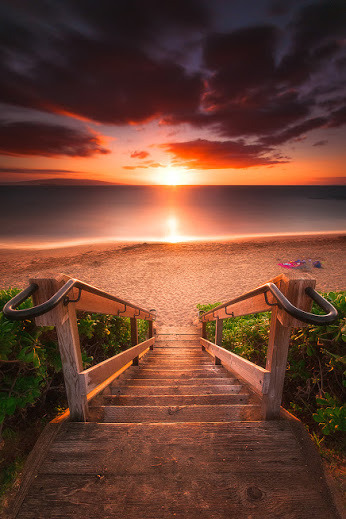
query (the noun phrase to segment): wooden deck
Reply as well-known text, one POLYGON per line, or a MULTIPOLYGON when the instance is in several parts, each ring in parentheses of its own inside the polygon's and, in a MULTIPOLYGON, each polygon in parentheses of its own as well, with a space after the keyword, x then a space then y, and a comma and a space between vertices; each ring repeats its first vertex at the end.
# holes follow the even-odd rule
POLYGON ((202 351, 198 341, 191 336, 164 336, 157 338, 154 350, 147 353, 138 366, 133 366, 123 373, 103 395, 97 395, 88 417, 95 422, 49 424, 31 454, 23 481, 12 515, 15 519, 114 519, 171 519, 175 518, 236 519, 292 518, 337 519, 337 514, 324 478, 319 457, 302 425, 297 421, 284 420, 260 421, 257 398, 222 366, 215 366, 211 356, 202 351))

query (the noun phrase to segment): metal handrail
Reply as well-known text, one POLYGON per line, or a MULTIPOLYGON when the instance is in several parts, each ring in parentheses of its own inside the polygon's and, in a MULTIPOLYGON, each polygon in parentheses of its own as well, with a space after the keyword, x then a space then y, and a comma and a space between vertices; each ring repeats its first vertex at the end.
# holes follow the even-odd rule
POLYGON ((338 313, 334 306, 325 299, 311 287, 305 288, 305 293, 323 310, 328 313, 324 315, 319 315, 304 311, 294 306, 284 295, 274 283, 269 282, 228 302, 220 305, 205 313, 200 316, 200 321, 205 322, 205 317, 212 314, 214 318, 214 312, 224 309, 226 314, 226 308, 234 304, 253 297, 260 294, 265 294, 269 291, 275 298, 279 307, 295 318, 305 323, 319 325, 332 323, 337 319, 338 313))
POLYGON ((71 278, 48 300, 36 306, 26 309, 16 310, 16 308, 37 291, 39 287, 35 282, 31 284, 4 305, 3 312, 6 317, 11 320, 22 320, 36 317, 44 314, 50 311, 63 301, 65 305, 72 301, 66 295, 74 288, 78 288, 80 292, 78 297, 75 301, 79 300, 81 290, 124 305, 133 309, 137 312, 146 314, 144 318, 151 320, 155 319, 155 315, 149 311, 114 296, 93 286, 76 279, 71 278))

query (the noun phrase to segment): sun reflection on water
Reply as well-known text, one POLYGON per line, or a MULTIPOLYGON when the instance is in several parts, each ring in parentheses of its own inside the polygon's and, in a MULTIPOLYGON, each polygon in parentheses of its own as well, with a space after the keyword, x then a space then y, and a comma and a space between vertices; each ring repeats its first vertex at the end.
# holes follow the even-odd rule
POLYGON ((174 216, 170 216, 167 220, 168 233, 167 240, 170 243, 176 243, 180 241, 181 241, 181 237, 178 234, 178 221, 176 217, 174 216))

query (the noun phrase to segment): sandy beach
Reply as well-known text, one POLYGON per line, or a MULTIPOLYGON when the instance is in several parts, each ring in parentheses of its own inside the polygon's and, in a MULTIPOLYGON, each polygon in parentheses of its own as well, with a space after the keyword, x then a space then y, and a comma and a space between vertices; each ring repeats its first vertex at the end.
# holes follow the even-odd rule
POLYGON ((158 323, 167 326, 189 326, 197 319, 196 303, 224 302, 274 277, 285 270, 277 263, 301 259, 319 260, 324 268, 312 268, 311 275, 317 278, 317 290, 324 291, 345 289, 346 234, 333 235, 293 236, 239 239, 234 241, 220 242, 158 243, 117 243, 95 244, 43 250, 0 249, 0 288, 17 287, 23 289, 31 278, 61 273, 80 279, 144 307, 157 310, 158 323))

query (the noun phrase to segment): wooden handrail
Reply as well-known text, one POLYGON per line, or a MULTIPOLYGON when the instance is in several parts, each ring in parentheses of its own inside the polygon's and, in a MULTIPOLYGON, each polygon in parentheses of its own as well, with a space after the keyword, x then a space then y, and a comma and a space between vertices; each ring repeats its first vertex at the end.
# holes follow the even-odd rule
POLYGON ((202 338, 201 343, 205 351, 211 354, 215 359, 215 364, 222 363, 231 370, 236 372, 239 377, 246 381, 256 393, 262 395, 268 392, 270 377, 270 372, 264 368, 260 367, 246 359, 243 358, 207 340, 202 338))
POLYGON ((33 295, 38 291, 43 280, 32 280, 29 286, 6 303, 3 309, 4 314, 8 319, 15 320, 20 320, 32 318, 48 313, 62 302, 66 305, 73 302, 77 304, 76 308, 80 310, 111 314, 126 317, 133 317, 150 320, 152 321, 155 317, 152 310, 146 310, 125 300, 123 300, 105 291, 74 278, 64 275, 60 275, 59 279, 65 281, 49 298, 41 300, 39 303, 30 308, 19 310, 15 309, 29 297, 33 295))
POLYGON ((282 275, 234 299, 216 307, 200 316, 201 322, 214 320, 217 318, 225 318, 238 316, 267 311, 271 311, 274 306, 277 306, 295 319, 305 323, 318 325, 327 324, 334 322, 338 315, 336 309, 326 300, 315 291, 312 285, 305 286, 305 295, 309 297, 318 304, 319 307, 328 313, 323 315, 313 314, 305 310, 294 305, 279 288, 280 283, 284 280, 286 276, 282 275), (268 293, 271 293, 271 297, 272 301, 268 301, 268 293), (227 311, 230 307, 231 312, 227 311))
POLYGON ((55 304, 49 307, 48 311, 35 317, 36 324, 40 326, 55 326, 57 334, 70 416, 72 421, 88 421, 88 402, 92 394, 96 395, 100 387, 104 388, 113 381, 113 374, 120 371, 130 363, 138 365, 139 357, 148 350, 153 348, 154 342, 152 321, 155 317, 153 313, 82 282, 78 280, 74 280, 64 275, 49 278, 36 278, 29 281, 37 287, 32 294, 34 307, 39 308, 46 303, 52 300, 57 293, 63 293, 62 289, 68 285, 68 301, 63 297, 55 304), (77 322, 77 310, 131 317, 131 348, 86 370, 83 369, 77 322), (145 318, 149 319, 149 339, 138 345, 138 335, 137 320, 145 318))
POLYGON ((219 306, 201 315, 202 331, 201 346, 209 353, 214 356, 217 364, 222 362, 243 379, 261 396, 263 415, 264 419, 279 418, 289 344, 292 328, 306 326, 308 322, 314 322, 310 317, 322 319, 316 321, 322 324, 334 321, 338 315, 334 307, 314 291, 316 281, 307 274, 294 272, 287 274, 283 274, 256 289, 219 306), (265 370, 246 360, 222 348, 222 333, 223 319, 255 313, 263 312, 271 310, 271 323, 265 370), (216 320, 215 344, 207 341, 206 322, 216 320), (312 300, 316 301, 328 314, 323 316, 311 315, 312 300), (275 297, 269 302, 267 293, 272 287, 276 287, 271 291, 275 297), (265 375, 265 383, 260 377, 265 375))

